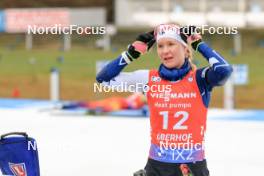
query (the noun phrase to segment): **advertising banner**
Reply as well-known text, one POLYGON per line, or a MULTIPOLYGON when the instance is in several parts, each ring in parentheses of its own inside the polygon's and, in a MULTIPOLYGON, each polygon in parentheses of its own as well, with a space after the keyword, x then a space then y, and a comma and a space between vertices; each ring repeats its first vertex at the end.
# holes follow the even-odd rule
POLYGON ((9 9, 5 10, 6 20, 6 32, 13 33, 17 33, 28 32, 30 28, 32 30, 38 28, 44 28, 57 26, 62 27, 69 26, 70 22, 70 17, 68 9, 64 8, 55 8, 51 9, 43 8, 33 8, 29 9, 9 9))

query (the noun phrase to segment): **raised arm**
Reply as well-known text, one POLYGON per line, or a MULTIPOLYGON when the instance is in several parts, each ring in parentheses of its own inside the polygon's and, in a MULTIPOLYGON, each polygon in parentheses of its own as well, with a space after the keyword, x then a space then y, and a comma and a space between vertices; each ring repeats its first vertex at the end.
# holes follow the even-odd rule
POLYGON ((181 35, 183 39, 187 42, 192 45, 193 49, 197 51, 204 56, 204 58, 208 61, 209 65, 208 67, 198 69, 196 73, 196 77, 198 86, 203 99, 204 105, 208 107, 210 99, 210 93, 214 86, 222 86, 227 80, 230 76, 233 70, 231 65, 219 54, 214 50, 209 47, 206 43, 202 41, 202 39, 201 35, 194 33, 196 32, 192 29, 195 29, 195 27, 187 27, 183 28, 182 27, 181 35))
POLYGON ((200 52, 209 63, 211 65, 203 70, 204 77, 209 87, 220 86, 224 84, 231 74, 233 70, 231 65, 219 54, 214 50, 209 47, 206 43, 202 41, 202 37, 201 35, 196 33, 196 29, 193 25, 189 27, 185 27, 181 28, 181 35, 183 39, 184 40, 188 43, 192 45, 193 49, 200 52))
POLYGON ((155 42, 154 36, 153 35, 153 31, 150 32, 141 34, 137 37, 135 42, 134 42, 128 46, 128 50, 123 52, 120 56, 108 64, 97 74, 96 78, 97 82, 101 83, 104 82, 108 82, 120 74, 121 71, 129 64, 134 60, 140 57, 140 55, 145 53, 155 42))
POLYGON ((202 42, 198 45, 198 50, 210 64, 210 67, 207 67, 205 71, 205 77, 206 81, 210 86, 211 87, 218 86, 222 86, 230 76, 233 70, 231 65, 219 54, 214 50, 209 47, 206 43, 202 42))

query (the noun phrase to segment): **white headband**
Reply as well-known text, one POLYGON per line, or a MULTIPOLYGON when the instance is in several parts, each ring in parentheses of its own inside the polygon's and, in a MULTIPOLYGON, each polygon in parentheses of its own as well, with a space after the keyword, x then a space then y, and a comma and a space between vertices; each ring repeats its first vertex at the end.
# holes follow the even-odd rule
POLYGON ((163 24, 158 26, 157 25, 155 32, 156 39, 157 43, 161 38, 171 38, 176 40, 181 43, 185 46, 187 46, 187 45, 182 39, 180 35, 180 27, 176 25, 172 24, 163 24))

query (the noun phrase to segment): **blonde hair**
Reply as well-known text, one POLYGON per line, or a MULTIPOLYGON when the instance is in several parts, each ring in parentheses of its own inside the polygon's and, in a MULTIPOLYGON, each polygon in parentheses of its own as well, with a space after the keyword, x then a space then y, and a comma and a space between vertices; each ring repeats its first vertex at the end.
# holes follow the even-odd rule
POLYGON ((189 43, 186 47, 187 47, 187 57, 189 62, 191 66, 192 71, 193 70, 196 70, 197 67, 196 66, 192 61, 193 61, 193 56, 192 47, 189 43))
MULTIPOLYGON (((196 66, 192 61, 193 61, 193 55, 192 48, 191 44, 188 44, 188 42, 186 47, 187 49, 187 57, 189 62, 191 66, 192 71, 193 70, 196 70, 197 67, 196 66)), ((167 24, 178 25, 176 26, 182 27, 182 25, 178 23, 174 22, 169 22, 165 24, 167 24)), ((156 27, 155 30, 156 32, 156 27)))

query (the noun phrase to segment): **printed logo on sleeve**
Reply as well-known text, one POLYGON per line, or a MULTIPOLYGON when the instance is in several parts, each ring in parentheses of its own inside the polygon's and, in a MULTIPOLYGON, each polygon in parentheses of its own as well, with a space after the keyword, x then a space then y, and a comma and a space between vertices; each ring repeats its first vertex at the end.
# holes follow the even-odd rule
POLYGON ((160 82, 161 80, 161 78, 157 76, 152 76, 151 79, 152 82, 160 82))

